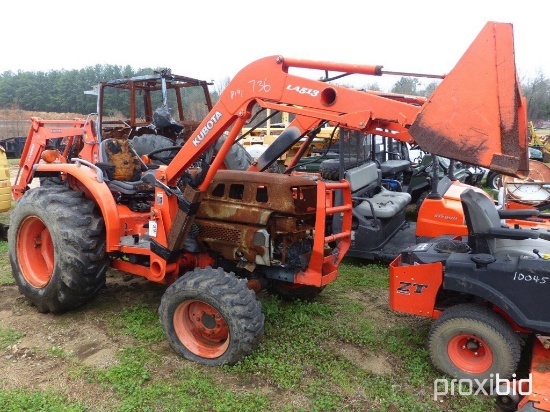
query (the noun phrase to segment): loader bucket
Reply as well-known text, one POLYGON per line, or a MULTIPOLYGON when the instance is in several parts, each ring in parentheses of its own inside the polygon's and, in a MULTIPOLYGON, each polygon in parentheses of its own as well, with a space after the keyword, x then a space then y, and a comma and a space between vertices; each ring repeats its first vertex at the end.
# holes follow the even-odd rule
POLYGON ((410 133, 422 149, 434 154, 485 167, 506 175, 522 177, 528 174, 528 153, 526 105, 517 77, 514 52, 513 30, 511 24, 488 22, 453 69, 436 89, 425 104, 410 128, 410 133))

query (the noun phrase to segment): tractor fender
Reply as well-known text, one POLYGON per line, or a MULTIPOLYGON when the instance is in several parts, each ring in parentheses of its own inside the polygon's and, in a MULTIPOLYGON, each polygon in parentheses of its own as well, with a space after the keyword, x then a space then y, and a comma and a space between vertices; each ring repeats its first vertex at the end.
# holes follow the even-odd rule
POLYGON ((103 180, 101 175, 91 167, 82 163, 73 164, 59 163, 39 164, 34 167, 34 176, 39 178, 41 174, 48 174, 61 172, 71 176, 86 188, 86 195, 96 203, 100 209, 105 223, 107 245, 117 244, 118 240, 120 224, 116 204, 114 199, 107 185, 103 180))
POLYGON ((298 127, 290 126, 284 130, 274 142, 270 145, 267 148, 259 157, 257 163, 260 170, 264 170, 274 162, 286 151, 301 138, 302 132, 298 127))
POLYGON ((500 309, 519 326, 531 330, 548 330, 549 323, 540 318, 530 318, 524 309, 521 302, 516 302, 500 290, 497 284, 493 284, 475 276, 469 276, 463 272, 446 270, 444 275, 443 290, 454 291, 464 293, 474 296, 495 305, 500 309))

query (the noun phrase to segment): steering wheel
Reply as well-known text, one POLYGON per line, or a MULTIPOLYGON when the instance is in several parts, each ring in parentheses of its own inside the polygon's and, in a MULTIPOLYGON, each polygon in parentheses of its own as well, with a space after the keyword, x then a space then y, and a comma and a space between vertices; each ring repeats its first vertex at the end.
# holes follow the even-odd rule
POLYGON ((152 151, 146 154, 147 157, 152 160, 157 160, 167 165, 171 160, 173 160, 174 156, 170 156, 170 157, 167 164, 167 158, 165 157, 161 158, 163 157, 156 156, 160 153, 164 152, 178 150, 178 151, 183 147, 181 146, 167 146, 169 147, 160 148, 152 151))

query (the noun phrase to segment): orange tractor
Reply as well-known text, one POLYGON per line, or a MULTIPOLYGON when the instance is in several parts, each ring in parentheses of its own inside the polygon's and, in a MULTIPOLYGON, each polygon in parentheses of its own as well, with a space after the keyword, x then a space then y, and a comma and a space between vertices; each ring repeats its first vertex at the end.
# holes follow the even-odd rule
POLYGON ((303 60, 270 55, 245 67, 233 79, 202 121, 188 123, 181 109, 179 119, 171 118, 170 102, 181 102, 163 97, 157 110, 148 89, 167 91, 195 81, 164 73, 147 77, 108 82, 99 86, 98 117, 68 122, 33 120, 13 191, 17 203, 10 219, 9 254, 15 280, 22 294, 42 312, 64 312, 90 301, 104 285, 108 266, 167 285, 159 310, 160 319, 171 348, 184 357, 207 365, 235 364, 254 349, 262 336, 264 317, 254 292, 265 288, 288 297, 311 298, 337 278, 339 265, 350 245, 353 202, 350 187, 360 185, 364 171, 376 179, 376 168, 360 166, 347 181, 327 182, 317 174, 265 173, 273 163, 298 142, 303 142, 292 162, 297 163, 320 127, 327 125, 367 134, 380 134, 419 145, 434 154, 460 159, 507 174, 527 173, 527 147, 524 100, 520 94, 513 66, 511 25, 489 22, 458 64, 426 102, 402 100, 291 74, 295 68, 377 76, 385 74, 382 67, 303 60), (226 160, 239 134, 255 107, 294 114, 294 120, 246 171, 227 167, 226 160), (112 121, 103 116, 105 88, 121 86, 130 92, 130 118, 112 121), (139 157, 132 142, 139 137, 170 139, 154 150, 148 142, 139 157), (330 220, 337 215, 341 222, 339 232, 329 231, 330 220), (506 56, 505 64, 497 63, 495 56, 506 56), (162 152, 170 158, 166 162, 158 161, 162 152), (142 110, 135 109, 137 100, 142 102, 142 110), (30 188, 34 178, 39 187, 30 188))

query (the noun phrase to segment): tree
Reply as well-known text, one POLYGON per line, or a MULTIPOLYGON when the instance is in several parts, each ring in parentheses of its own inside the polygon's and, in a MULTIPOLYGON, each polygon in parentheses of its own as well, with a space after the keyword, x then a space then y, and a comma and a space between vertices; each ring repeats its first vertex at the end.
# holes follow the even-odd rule
POLYGON ((417 78, 405 77, 401 77, 401 79, 397 81, 391 90, 391 92, 396 93, 411 95, 418 95, 417 88, 420 83, 419 79, 417 78))
POLYGON ((540 70, 534 79, 528 79, 525 83, 521 85, 524 94, 525 94, 527 102, 528 118, 531 120, 550 119, 550 80, 544 76, 544 74, 540 70))
POLYGON ((215 91, 217 94, 219 96, 227 86, 230 82, 232 80, 228 77, 225 77, 215 82, 215 91))
POLYGON ((433 81, 435 82, 430 82, 424 89, 419 91, 419 95, 423 96, 428 97, 433 93, 439 84, 440 82, 433 81))
POLYGON ((372 83, 366 84, 360 89, 364 90, 379 91, 381 91, 381 89, 378 83, 374 82, 376 83, 372 83))
MULTIPOLYGON (((78 70, 55 70, 44 72, 6 71, 0 74, 0 108, 9 108, 16 107, 22 110, 42 112, 74 113, 87 114, 97 110, 95 97, 83 93, 101 82, 109 80, 153 73, 157 68, 145 68, 135 69, 130 66, 102 65, 98 64, 78 70)), ((550 120, 550 80, 540 71, 534 78, 525 79, 520 83, 527 100, 528 116, 529 120, 550 120)), ((430 96, 437 87, 438 81, 431 82, 424 87, 418 78, 410 77, 401 77, 390 90, 395 93, 411 95, 430 96)), ((107 108, 114 113, 123 113, 128 111, 128 100, 120 95, 112 95, 105 103, 107 108)), ((186 99, 190 117, 201 120, 206 114, 204 105, 191 94, 186 99)), ((211 92, 213 103, 217 102, 220 95, 230 82, 230 77, 225 77, 217 81, 211 92)), ((362 89, 380 91, 380 86, 376 83, 363 85, 362 89)), ((261 112, 256 120, 265 119, 266 113, 261 112)), ((279 117, 275 116, 272 121, 277 121, 279 117)), ((341 84, 345 86, 358 87, 353 85, 341 84)))

